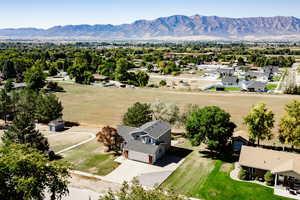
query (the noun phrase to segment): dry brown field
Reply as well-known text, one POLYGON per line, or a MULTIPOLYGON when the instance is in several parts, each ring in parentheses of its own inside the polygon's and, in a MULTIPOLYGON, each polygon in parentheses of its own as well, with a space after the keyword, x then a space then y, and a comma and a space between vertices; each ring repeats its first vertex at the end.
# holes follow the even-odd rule
POLYGON ((249 111, 252 105, 261 102, 265 102, 274 112, 276 117, 276 121, 278 124, 279 119, 284 113, 284 105, 293 100, 293 99, 300 100, 300 96, 262 94, 214 92, 192 92, 167 89, 136 88, 132 89, 126 88, 103 88, 91 86, 64 84, 62 86, 65 88, 66 92, 57 94, 63 103, 64 109, 64 119, 77 122, 86 123, 90 125, 117 125, 121 123, 122 116, 133 103, 138 102, 150 103, 158 99, 164 102, 174 103, 183 108, 188 104, 197 104, 201 106, 215 105, 219 106, 231 114, 233 120, 238 126, 236 130, 246 130, 246 128, 243 124, 243 118, 249 111))

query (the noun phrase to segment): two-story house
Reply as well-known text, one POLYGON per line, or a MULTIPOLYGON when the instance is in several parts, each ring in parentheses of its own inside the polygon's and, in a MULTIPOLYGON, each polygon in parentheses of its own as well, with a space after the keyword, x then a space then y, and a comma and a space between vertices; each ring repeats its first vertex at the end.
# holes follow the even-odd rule
POLYGON ((122 148, 123 156, 129 159, 151 164, 153 164, 163 156, 167 152, 171 145, 171 126, 167 123, 160 120, 149 122, 145 124, 138 128, 126 126, 118 126, 118 134, 123 137, 124 141, 122 148))

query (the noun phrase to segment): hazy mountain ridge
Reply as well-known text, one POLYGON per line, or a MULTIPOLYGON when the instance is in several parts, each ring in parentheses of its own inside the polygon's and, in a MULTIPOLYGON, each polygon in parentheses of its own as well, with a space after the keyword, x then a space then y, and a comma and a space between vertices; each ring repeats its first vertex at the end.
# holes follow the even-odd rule
POLYGON ((300 38, 300 19, 295 17, 283 17, 285 16, 267 17, 237 18, 231 18, 212 16, 205 16, 195 15, 190 17, 182 15, 174 15, 174 16, 158 18, 154 20, 137 20, 131 24, 113 25, 109 24, 103 25, 75 25, 57 26, 47 29, 28 28, 12 29, 0 29, 0 36, 14 38, 31 38, 31 39, 39 37, 54 38, 90 38, 107 40, 114 39, 141 39, 178 38, 203 38, 207 37, 223 39, 228 39, 233 38, 240 39, 251 38, 278 37, 282 39, 300 38))

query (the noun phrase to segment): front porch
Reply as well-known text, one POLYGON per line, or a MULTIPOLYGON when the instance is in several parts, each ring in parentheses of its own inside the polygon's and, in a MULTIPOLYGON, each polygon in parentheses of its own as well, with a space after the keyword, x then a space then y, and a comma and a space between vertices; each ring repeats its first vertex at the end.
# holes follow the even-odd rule
POLYGON ((300 180, 292 176, 290 176, 285 173, 285 175, 278 173, 275 174, 274 189, 274 194, 281 196, 287 197, 289 198, 298 199, 300 200, 300 180))

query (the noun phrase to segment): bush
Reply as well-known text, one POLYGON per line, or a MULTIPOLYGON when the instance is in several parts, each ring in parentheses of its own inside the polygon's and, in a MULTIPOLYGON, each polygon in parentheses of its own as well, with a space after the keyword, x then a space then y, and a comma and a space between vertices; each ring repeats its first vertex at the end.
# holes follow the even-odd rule
POLYGON ((264 176, 265 182, 268 186, 269 186, 273 185, 274 179, 274 175, 269 171, 267 172, 266 172, 264 176))
POLYGON ((248 178, 248 173, 245 169, 241 169, 239 172, 238 177, 240 180, 247 180, 248 178))
POLYGON ((167 84, 166 80, 161 80, 159 83, 160 86, 166 86, 167 84))

